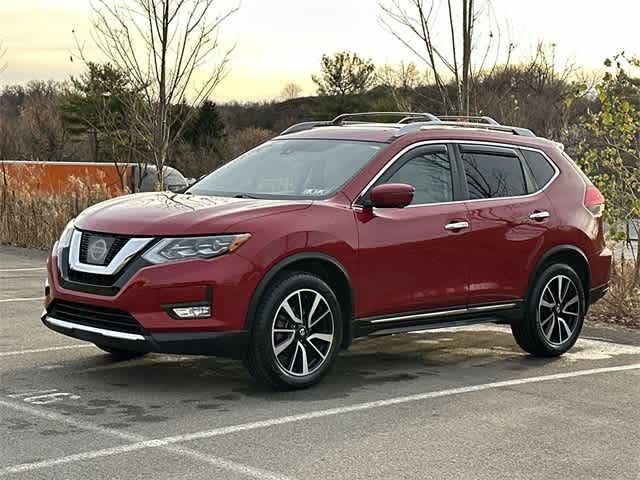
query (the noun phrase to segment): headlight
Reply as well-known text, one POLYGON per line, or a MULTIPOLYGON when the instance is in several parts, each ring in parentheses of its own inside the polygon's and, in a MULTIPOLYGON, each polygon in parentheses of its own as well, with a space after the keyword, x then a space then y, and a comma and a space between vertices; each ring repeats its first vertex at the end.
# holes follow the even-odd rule
POLYGON ((53 253, 59 257, 63 249, 69 247, 71 240, 72 235, 74 228, 74 218, 68 222, 58 240, 54 245, 53 249, 53 253))
POLYGON ((53 247, 53 253, 57 258, 57 262, 58 270, 62 272, 62 251, 70 246, 71 239, 74 229, 74 223, 75 219, 68 222, 63 231, 59 239, 55 243, 53 247))
POLYGON ((186 259, 205 258, 213 258, 236 250, 250 238, 250 234, 237 234, 233 235, 226 235, 199 237, 167 238, 160 241, 149 250, 143 254, 143 258, 152 263, 156 264, 186 259))

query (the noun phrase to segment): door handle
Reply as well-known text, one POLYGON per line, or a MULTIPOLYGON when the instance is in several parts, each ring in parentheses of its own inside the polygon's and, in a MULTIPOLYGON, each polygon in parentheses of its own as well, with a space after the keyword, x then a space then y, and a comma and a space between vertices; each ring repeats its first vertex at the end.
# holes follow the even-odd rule
POLYGON ((535 220, 541 220, 550 217, 550 213, 548 211, 544 210, 537 210, 535 211, 529 215, 529 218, 535 220))
POLYGON ((444 227, 447 230, 458 230, 465 229, 469 227, 469 223, 466 221, 457 221, 446 224, 444 227))

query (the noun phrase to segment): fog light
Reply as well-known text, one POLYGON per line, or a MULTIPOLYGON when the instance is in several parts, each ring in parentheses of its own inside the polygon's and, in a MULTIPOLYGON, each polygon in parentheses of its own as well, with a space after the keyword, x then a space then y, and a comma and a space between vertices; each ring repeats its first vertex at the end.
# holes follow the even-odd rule
POLYGON ((190 307, 177 307, 172 309, 173 313, 179 318, 189 319, 198 318, 203 318, 210 317, 211 313, 211 306, 192 306, 190 307))

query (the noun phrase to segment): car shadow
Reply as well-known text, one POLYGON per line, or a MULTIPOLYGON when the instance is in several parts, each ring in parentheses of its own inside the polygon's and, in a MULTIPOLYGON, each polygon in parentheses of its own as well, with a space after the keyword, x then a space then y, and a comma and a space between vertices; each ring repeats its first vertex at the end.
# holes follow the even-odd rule
POLYGON ((385 384, 396 383, 406 384, 424 382, 425 376, 444 381, 464 381, 477 383, 479 369, 487 370, 489 378, 511 378, 521 371, 533 372, 558 360, 534 358, 523 353, 514 342, 510 333, 491 331, 433 332, 425 334, 406 334, 366 339, 354 342, 349 350, 339 355, 332 369, 319 385, 303 391, 277 392, 253 380, 240 361, 212 357, 151 354, 143 358, 125 361, 115 361, 108 355, 96 351, 96 355, 72 361, 70 365, 88 388, 102 389, 127 389, 128 392, 153 393, 159 401, 174 400, 203 409, 224 409, 232 402, 251 399, 278 401, 345 398, 362 389, 373 389, 385 384))

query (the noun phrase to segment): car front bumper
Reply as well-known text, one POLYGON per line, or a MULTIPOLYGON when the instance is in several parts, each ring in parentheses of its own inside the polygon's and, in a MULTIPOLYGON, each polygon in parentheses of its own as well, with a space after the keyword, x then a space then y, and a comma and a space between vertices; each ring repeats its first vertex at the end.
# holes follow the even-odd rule
POLYGON ((248 335, 245 329, 248 308, 259 279, 253 263, 238 255, 229 254, 210 260, 194 260, 156 265, 145 265, 136 269, 133 261, 129 267, 135 270, 122 273, 129 278, 110 294, 103 294, 76 288, 64 279, 58 270, 56 256, 50 256, 48 263, 48 279, 45 289, 45 310, 41 319, 46 326, 60 333, 98 344, 126 350, 170 353, 215 355, 238 358, 243 357, 248 335), (172 311, 172 307, 206 303, 211 306, 211 315, 206 318, 178 318, 172 311))
POLYGON ((244 330, 220 332, 147 332, 133 333, 96 327, 59 319, 49 315, 46 311, 42 315, 41 320, 49 328, 59 333, 82 340, 109 347, 129 351, 185 354, 196 355, 211 355, 231 358, 242 359, 247 348, 248 332, 244 330))

